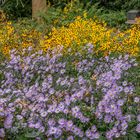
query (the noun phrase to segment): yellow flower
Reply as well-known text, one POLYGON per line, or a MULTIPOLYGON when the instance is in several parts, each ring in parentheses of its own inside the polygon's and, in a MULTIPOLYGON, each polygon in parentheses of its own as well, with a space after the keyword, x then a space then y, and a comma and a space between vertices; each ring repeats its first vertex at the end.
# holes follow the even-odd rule
POLYGON ((74 21, 70 23, 65 27, 64 26, 59 28, 52 28, 52 30, 49 34, 45 35, 44 34, 39 32, 34 29, 29 29, 14 27, 11 21, 5 21, 0 24, 0 50, 3 54, 8 56, 10 50, 14 48, 21 51, 22 49, 30 46, 34 47, 34 50, 41 49, 45 52, 49 49, 53 49, 59 45, 63 45, 63 52, 65 53, 69 53, 68 50, 71 49, 72 54, 81 49, 81 45, 82 47, 90 42, 94 45, 94 49, 93 50, 96 54, 100 54, 101 53, 106 56, 107 55, 111 52, 127 53, 134 56, 137 56, 140 50, 139 51, 140 39, 140 25, 138 24, 135 25, 125 31, 118 31, 115 29, 108 28, 104 22, 99 22, 97 18, 94 20, 90 19, 86 19, 86 12, 84 12, 83 16, 85 17, 83 18, 80 16, 76 17, 74 21))
POLYGON ((87 17, 87 13, 88 12, 84 11, 83 16, 85 19, 87 17))

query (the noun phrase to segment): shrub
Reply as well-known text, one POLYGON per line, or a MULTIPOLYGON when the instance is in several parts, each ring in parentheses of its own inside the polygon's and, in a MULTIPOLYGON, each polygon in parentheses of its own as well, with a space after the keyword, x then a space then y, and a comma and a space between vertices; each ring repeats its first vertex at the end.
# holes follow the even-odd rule
POLYGON ((31 17, 31 2, 33 1, 29 0, 6 0, 5 2, 1 7, 7 15, 8 18, 11 19, 15 19, 23 17, 31 17))
POLYGON ((66 4, 64 8, 58 7, 57 8, 54 6, 48 6, 47 12, 45 13, 40 13, 39 15, 47 25, 51 30, 52 28, 53 27, 58 27, 65 26, 70 23, 76 18, 74 17, 81 16, 82 16, 84 11, 83 6, 82 2, 81 4, 78 0, 74 1, 72 1, 67 4, 66 4))
POLYGON ((109 10, 97 9, 99 10, 94 9, 94 7, 93 8, 94 10, 93 11, 91 7, 87 13, 87 16, 94 19, 93 17, 95 16, 98 17, 99 20, 104 21, 106 22, 109 27, 113 27, 121 29, 123 29, 127 28, 127 25, 125 24, 126 20, 126 13, 123 11, 113 11, 109 10))
POLYGON ((139 9, 140 7, 140 1, 138 0, 124 0, 126 1, 120 0, 91 0, 93 5, 96 3, 98 3, 98 5, 100 8, 104 8, 110 10, 115 10, 116 11, 123 10, 127 11, 131 9, 139 9))

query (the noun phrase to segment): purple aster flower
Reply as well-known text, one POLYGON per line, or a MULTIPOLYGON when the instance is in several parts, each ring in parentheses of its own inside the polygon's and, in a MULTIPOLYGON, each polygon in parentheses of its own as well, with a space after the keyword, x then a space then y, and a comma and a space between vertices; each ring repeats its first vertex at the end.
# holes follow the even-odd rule
POLYGON ((60 108, 56 108, 55 113, 60 113, 62 110, 60 108))
POLYGON ((117 127, 113 127, 112 130, 115 134, 118 130, 117 127))
POLYGON ((66 120, 62 118, 58 120, 58 125, 59 123, 60 127, 64 127, 66 124, 66 120))
POLYGON ((102 88, 102 92, 106 93, 107 92, 107 88, 102 88))
POLYGON ((111 131, 107 131, 109 132, 106 132, 106 137, 108 140, 112 140, 114 133, 111 132, 111 131))
POLYGON ((74 115, 74 116, 80 119, 84 118, 83 117, 83 114, 80 112, 79 112, 74 115))
POLYGON ((4 122, 4 126, 7 130, 8 129, 12 127, 13 119, 13 115, 12 114, 8 114, 6 117, 5 121, 4 122))
POLYGON ((58 107, 62 112, 64 110, 65 106, 65 105, 62 101, 58 106, 58 107))
POLYGON ((18 120, 22 120, 23 118, 23 116, 22 115, 18 115, 16 116, 18 120))
POLYGON ((53 138, 47 138, 47 140, 53 140, 53 138))
POLYGON ((49 132, 48 130, 49 135, 52 135, 57 133, 57 128, 55 127, 50 127, 49 132))
POLYGON ((71 102, 76 102, 77 100, 77 96, 74 94, 73 94, 70 99, 71 102))
POLYGON ((129 87, 125 87, 124 90, 125 93, 129 93, 130 90, 129 87))
POLYGON ((125 135, 126 135, 126 131, 124 131, 120 134, 125 135))
POLYGON ((65 97, 65 103, 66 105, 70 105, 70 97, 71 96, 67 95, 65 97))
POLYGON ((33 93, 32 95, 32 91, 28 91, 26 94, 27 99, 28 98, 32 97, 33 93))
POLYGON ((123 121, 121 124, 121 126, 123 130, 127 129, 128 125, 126 121, 123 121))
POLYGON ((3 128, 1 128, 0 131, 0 138, 4 138, 5 136, 5 132, 3 128))
POLYGON ((28 127, 30 128, 34 128, 35 126, 35 124, 34 124, 30 122, 29 124, 28 122, 28 127))
POLYGON ((48 113, 46 112, 48 111, 45 111, 41 112, 40 116, 41 114, 41 117, 46 117, 48 113))
POLYGON ((111 115, 105 115, 104 122, 106 123, 110 123, 112 118, 111 115))
POLYGON ((70 120, 66 122, 66 128, 72 128, 73 124, 72 120, 70 120))
POLYGON ((41 127, 42 126, 40 122, 37 122, 35 125, 36 130, 37 129, 41 127))
POLYGON ((106 107, 105 110, 106 113, 110 113, 111 111, 111 109, 106 107))
POLYGON ((103 97, 107 100, 109 100, 109 98, 113 98, 111 99, 115 98, 116 94, 116 93, 110 90, 109 90, 105 96, 103 97))
POLYGON ((127 86, 127 81, 125 81, 121 84, 124 86, 127 86))
POLYGON ((122 86, 118 86, 118 91, 121 92, 123 91, 123 87, 122 86))
POLYGON ((116 133, 115 136, 117 138, 121 137, 120 136, 120 133, 116 133))
POLYGON ((58 128, 57 131, 56 135, 58 136, 56 137, 60 137, 62 134, 62 130, 58 128))
POLYGON ((72 108, 72 114, 77 114, 80 110, 81 109, 77 106, 76 106, 72 108))
POLYGON ((104 86, 109 88, 111 85, 111 83, 110 82, 106 82, 105 81, 104 86))
POLYGON ((131 120, 131 115, 126 115, 125 117, 126 121, 130 122, 131 120))
POLYGON ((55 93, 55 90, 52 88, 49 89, 49 94, 51 94, 51 95, 55 93))
POLYGON ((60 84, 62 86, 66 85, 67 81, 66 80, 62 80, 60 84))
POLYGON ((45 127, 41 126, 38 130, 43 133, 45 132, 45 127))
POLYGON ((52 82, 53 78, 52 75, 48 75, 47 78, 49 82, 52 82))
POLYGON ((78 82, 80 85, 85 83, 85 81, 83 77, 81 76, 78 77, 78 82))
POLYGON ((98 132, 94 133, 93 135, 95 139, 99 139, 100 135, 98 132))
POLYGON ((66 70, 64 69, 63 69, 59 72, 62 74, 64 74, 66 70))
POLYGON ((86 136, 86 137, 90 138, 92 136, 92 132, 89 130, 88 130, 85 132, 86 136))
POLYGON ((84 132, 80 131, 79 136, 81 138, 83 138, 84 134, 84 132))
POLYGON ((78 99, 82 99, 83 97, 84 92, 85 91, 81 90, 80 91, 76 93, 76 95, 78 99))
POLYGON ((72 136, 70 136, 66 139, 69 140, 74 140, 74 137, 72 136))
POLYGON ((38 100, 39 102, 43 102, 44 100, 44 96, 43 95, 39 95, 38 100))
POLYGON ((64 115, 65 114, 68 114, 69 112, 69 110, 67 108, 63 110, 64 115))
POLYGON ((139 97, 135 97, 134 100, 135 103, 139 103, 140 99, 139 97))
POLYGON ((129 56, 127 53, 124 57, 124 60, 128 60, 129 56))
POLYGON ((76 127, 77 126, 73 125, 70 130, 68 128, 69 131, 74 132, 74 130, 76 127))
POLYGON ((91 131, 96 132, 97 130, 96 126, 94 124, 91 128, 91 131))
POLYGON ((70 78, 70 82, 72 83, 76 80, 74 78, 70 78))
POLYGON ((83 116, 81 119, 81 123, 82 122, 84 123, 89 122, 90 119, 83 116))
POLYGON ((117 105, 119 106, 123 106, 124 105, 124 101, 125 100, 121 99, 117 101, 117 105))
POLYGON ((109 60, 109 56, 106 56, 105 58, 108 63, 109 60))
POLYGON ((78 136, 80 134, 81 130, 78 128, 74 128, 73 133, 78 136))
POLYGON ((139 134, 140 132, 140 125, 139 123, 136 127, 136 130, 139 134))
POLYGON ((50 105, 48 111, 46 112, 50 113, 55 112, 56 108, 56 106, 54 105, 50 105))
POLYGON ((95 114, 98 119, 102 119, 103 117, 103 115, 99 112, 98 108, 95 113, 95 114))
POLYGON ((41 138, 40 137, 36 137, 35 140, 41 140, 41 138))
POLYGON ((49 127, 50 126, 54 126, 56 123, 54 119, 49 119, 48 122, 49 127))
POLYGON ((140 123, 140 114, 138 116, 137 114, 137 119, 140 123))

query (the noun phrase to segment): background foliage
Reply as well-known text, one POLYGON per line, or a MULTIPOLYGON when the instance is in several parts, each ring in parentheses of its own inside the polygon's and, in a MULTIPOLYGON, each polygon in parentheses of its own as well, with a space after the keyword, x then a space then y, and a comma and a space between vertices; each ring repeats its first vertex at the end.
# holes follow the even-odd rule
MULTIPOLYGON (((80 3, 79 7, 81 7, 83 9, 89 7, 87 8, 91 8, 96 5, 98 10, 100 8, 104 10, 111 10, 115 11, 122 10, 127 11, 131 9, 139 9, 140 7, 140 0, 107 0, 47 0, 45 1, 53 7, 56 8, 60 7, 59 8, 65 9, 63 8, 67 6, 67 4, 79 1, 80 3)), ((31 15, 31 0, 7 0, 2 6, 1 4, 1 8, 6 12, 10 19, 15 19, 19 17, 30 17, 31 15)))
POLYGON ((2 6, 1 4, 1 9, 6 13, 9 19, 15 19, 23 17, 31 17, 31 2, 33 1, 29 0, 6 0, 4 4, 2 6))

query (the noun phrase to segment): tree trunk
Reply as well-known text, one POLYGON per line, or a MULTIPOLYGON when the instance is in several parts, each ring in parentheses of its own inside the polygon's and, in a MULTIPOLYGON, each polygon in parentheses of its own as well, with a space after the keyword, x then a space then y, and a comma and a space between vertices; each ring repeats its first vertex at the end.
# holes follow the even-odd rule
POLYGON ((46 0, 32 0, 32 18, 38 18, 38 13, 41 12, 45 12, 46 10, 47 5, 46 4, 46 0))

